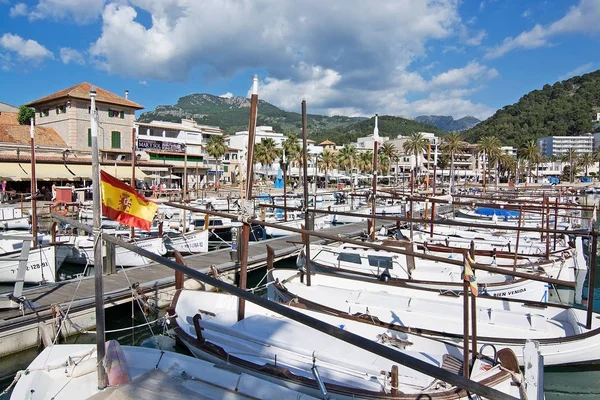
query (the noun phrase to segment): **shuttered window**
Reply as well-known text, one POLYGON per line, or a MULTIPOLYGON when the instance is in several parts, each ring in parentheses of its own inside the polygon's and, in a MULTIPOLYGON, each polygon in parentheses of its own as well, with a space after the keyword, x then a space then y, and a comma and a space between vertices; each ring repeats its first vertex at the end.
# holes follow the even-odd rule
POLYGON ((111 147, 114 149, 120 149, 121 147, 121 133, 117 131, 112 131, 111 134, 111 147))
POLYGON ((91 128, 88 128, 88 147, 91 147, 92 145, 91 128))

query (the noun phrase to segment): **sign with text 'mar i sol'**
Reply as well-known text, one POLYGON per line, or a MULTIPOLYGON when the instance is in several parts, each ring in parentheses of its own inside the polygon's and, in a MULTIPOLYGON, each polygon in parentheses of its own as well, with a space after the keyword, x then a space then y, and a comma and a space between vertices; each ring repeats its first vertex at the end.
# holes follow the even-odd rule
POLYGON ((160 141, 143 139, 139 139, 137 144, 138 150, 150 150, 170 152, 179 153, 185 153, 186 147, 184 143, 171 142, 165 141, 160 141))

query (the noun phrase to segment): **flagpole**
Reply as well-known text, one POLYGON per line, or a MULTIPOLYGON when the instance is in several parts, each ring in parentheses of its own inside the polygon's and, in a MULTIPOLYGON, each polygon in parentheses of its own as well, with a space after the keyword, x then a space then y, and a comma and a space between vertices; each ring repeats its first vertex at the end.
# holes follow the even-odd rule
POLYGON ((37 192, 37 188, 35 164, 35 157, 34 120, 32 117, 30 120, 31 154, 31 199, 32 221, 32 227, 33 247, 36 248, 38 247, 37 229, 37 200, 36 196, 37 192))
MULTIPOLYGON (((136 137, 136 130, 135 126, 132 130, 131 141, 132 139, 132 148, 131 161, 132 169, 131 182, 131 186, 135 191, 136 187, 135 177, 136 159, 135 145, 136 137)), ((130 234, 131 239, 133 240, 135 233, 135 229, 132 225, 131 229, 130 234)))
POLYGON ((90 111, 91 134, 92 150, 92 170, 93 204, 94 260, 95 284, 95 301, 96 335, 98 388, 101 390, 107 386, 107 376, 104 368, 105 350, 105 323, 103 293, 102 245, 101 240, 101 203, 102 197, 100 193, 100 176, 98 152, 98 135, 97 116, 95 104, 96 91, 93 85, 90 91, 91 106, 90 111))

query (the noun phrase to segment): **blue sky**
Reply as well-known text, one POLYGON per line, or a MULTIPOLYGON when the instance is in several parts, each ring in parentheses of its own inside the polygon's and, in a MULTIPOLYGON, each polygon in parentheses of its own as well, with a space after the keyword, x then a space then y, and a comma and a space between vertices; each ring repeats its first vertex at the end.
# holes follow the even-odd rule
POLYGON ((369 116, 375 113, 408 116, 431 114, 487 118, 499 108, 517 101, 523 94, 560 80, 600 68, 600 0, 511 1, 497 0, 384 0, 376 2, 363 0, 310 0, 298 1, 263 0, 0 0, 0 101, 16 106, 84 81, 122 95, 127 88, 131 98, 150 110, 161 104, 174 104, 179 97, 192 93, 247 96, 254 73, 260 75, 259 97, 287 110, 299 112, 301 99, 306 98, 310 114, 369 116))

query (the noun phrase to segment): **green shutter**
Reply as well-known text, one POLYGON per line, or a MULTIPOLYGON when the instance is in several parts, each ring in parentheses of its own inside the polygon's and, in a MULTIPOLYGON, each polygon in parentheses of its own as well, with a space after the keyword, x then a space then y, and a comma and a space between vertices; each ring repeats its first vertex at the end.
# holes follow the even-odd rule
POLYGON ((115 149, 120 149, 121 147, 121 133, 117 131, 112 131, 111 134, 111 147, 115 149))
POLYGON ((223 172, 228 172, 228 166, 223 166, 223 172))
POLYGON ((88 147, 91 147, 92 145, 91 128, 88 128, 88 147))
POLYGON ((121 119, 124 119, 124 111, 120 111, 120 115, 119 113, 121 119))
POLYGON ((110 109, 108 109, 108 116, 111 117, 113 116, 113 111, 110 109))

